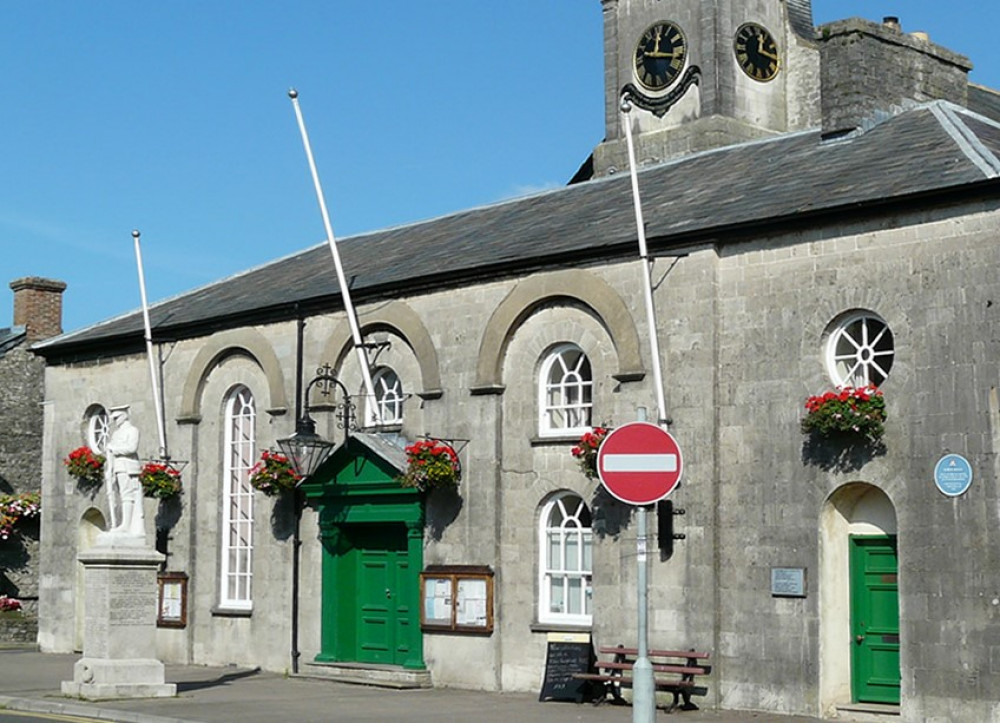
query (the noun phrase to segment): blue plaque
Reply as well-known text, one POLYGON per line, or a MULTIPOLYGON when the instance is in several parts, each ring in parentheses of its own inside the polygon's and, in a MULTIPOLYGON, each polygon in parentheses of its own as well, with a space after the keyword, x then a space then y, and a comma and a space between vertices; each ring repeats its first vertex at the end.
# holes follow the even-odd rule
POLYGON ((954 454, 947 454, 938 461, 934 470, 934 477, 937 488, 944 494, 951 497, 962 495, 968 490, 972 482, 973 474, 970 462, 960 455, 954 454))

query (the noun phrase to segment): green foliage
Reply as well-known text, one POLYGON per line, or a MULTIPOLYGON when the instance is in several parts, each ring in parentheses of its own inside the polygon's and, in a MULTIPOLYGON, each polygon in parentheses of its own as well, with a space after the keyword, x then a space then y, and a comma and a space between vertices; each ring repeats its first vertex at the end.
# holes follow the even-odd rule
POLYGON ((808 398, 805 404, 806 415, 801 422, 802 431, 828 438, 842 436, 855 436, 874 442, 879 441, 884 434, 885 402, 881 391, 872 386, 863 388, 846 387, 808 398))

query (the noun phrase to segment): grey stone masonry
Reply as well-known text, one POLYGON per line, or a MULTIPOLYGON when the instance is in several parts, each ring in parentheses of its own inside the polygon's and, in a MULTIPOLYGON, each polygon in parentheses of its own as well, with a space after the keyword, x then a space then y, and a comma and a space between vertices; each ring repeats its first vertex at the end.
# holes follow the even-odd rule
MULTIPOLYGON (((0 339, 6 331, 8 342, 0 346, 0 495, 13 495, 40 491, 42 479, 42 404, 44 396, 44 361, 29 350, 30 342, 61 334, 61 296, 67 284, 59 281, 34 277, 15 280, 9 284, 14 292, 13 329, 0 330, 0 339)), ((9 540, 0 540, 0 594, 21 599, 29 629, 35 628, 34 616, 37 611, 39 527, 36 520, 19 524, 9 540)), ((29 633, 15 625, 0 626, 0 641, 17 641, 29 633)))
POLYGON ((824 135, 837 135, 862 127, 880 112, 885 113, 908 103, 942 99, 966 106, 968 99, 968 73, 972 66, 968 58, 934 44, 921 34, 905 34, 894 17, 881 24, 857 18, 826 24, 820 28, 823 125, 824 135))

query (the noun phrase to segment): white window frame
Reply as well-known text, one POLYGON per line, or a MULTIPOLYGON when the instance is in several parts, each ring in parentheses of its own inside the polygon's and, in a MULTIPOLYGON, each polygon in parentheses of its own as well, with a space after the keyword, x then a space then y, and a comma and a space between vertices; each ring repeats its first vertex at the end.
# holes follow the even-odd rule
POLYGON ((252 392, 245 385, 232 388, 226 400, 224 418, 224 445, 221 541, 220 552, 220 607, 227 609, 252 610, 253 529, 254 509, 253 490, 249 482, 249 471, 256 460, 256 406, 252 392))
POLYGON ((375 410, 376 406, 381 413, 381 425, 395 425, 402 424, 403 420, 405 395, 403 389, 401 378, 392 368, 384 366, 377 369, 372 377, 374 392, 374 399, 369 399, 366 408, 366 418, 368 426, 374 426, 376 422, 375 410), (394 380, 393 385, 388 382, 394 380))
POLYGON ((829 332, 825 346, 825 361, 828 375, 836 387, 852 387, 881 386, 891 371, 894 359, 894 337, 886 321, 878 315, 869 311, 857 311, 846 315, 836 321, 829 332))
POLYGON ((107 443, 110 437, 110 419, 107 411, 103 406, 95 405, 89 412, 87 420, 87 444, 90 449, 95 452, 102 455, 106 454, 107 443))
POLYGON ((581 518, 584 511, 590 516, 590 511, 583 499, 575 493, 564 492, 547 501, 540 514, 538 534, 539 555, 538 559, 539 575, 538 620, 542 623, 588 626, 592 625, 593 531, 581 518), (562 609, 553 609, 553 589, 561 588, 562 609), (575 593, 579 611, 568 612, 564 605, 575 593), (561 518, 557 524, 553 524, 553 517, 557 512, 561 518))
POLYGON ((538 382, 539 430, 540 436, 560 436, 581 434, 591 429, 593 405, 593 370, 588 355, 576 344, 565 343, 554 347, 547 355, 540 368, 538 382), (574 364, 567 358, 571 355, 578 355, 574 364))

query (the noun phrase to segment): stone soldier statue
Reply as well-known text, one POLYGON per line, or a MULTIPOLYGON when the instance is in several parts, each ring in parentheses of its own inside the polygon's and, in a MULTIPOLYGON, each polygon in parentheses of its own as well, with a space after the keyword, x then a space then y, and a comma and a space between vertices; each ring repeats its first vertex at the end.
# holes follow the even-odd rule
POLYGON ((139 432, 129 419, 129 406, 125 405, 110 409, 111 417, 115 426, 108 441, 106 450, 107 456, 106 470, 108 503, 111 517, 111 532, 136 537, 145 537, 145 532, 141 485, 139 478, 141 467, 138 456, 139 432))

